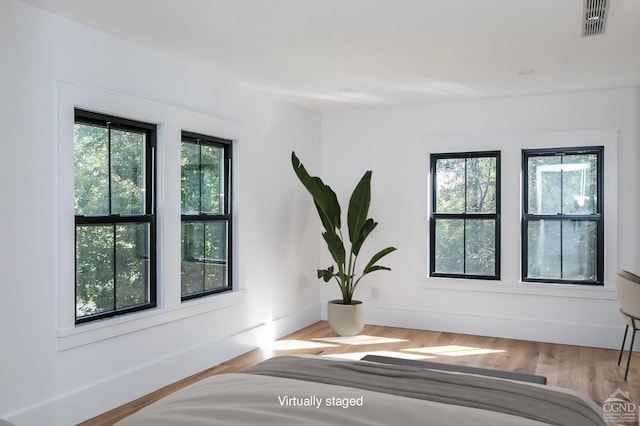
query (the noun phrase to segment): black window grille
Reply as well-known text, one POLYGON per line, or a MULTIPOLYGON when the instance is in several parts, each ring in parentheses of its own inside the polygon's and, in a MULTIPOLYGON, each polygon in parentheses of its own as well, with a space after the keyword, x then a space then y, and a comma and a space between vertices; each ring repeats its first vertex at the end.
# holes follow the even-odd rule
POLYGON ((534 282, 603 285, 604 267, 603 169, 604 147, 585 147, 556 149, 524 150, 522 154, 523 186, 522 245, 522 281, 534 282))
POLYGON ((75 322, 81 323, 155 307, 156 303, 156 251, 155 190, 155 157, 156 129, 155 125, 83 110, 76 109, 74 128, 74 199, 75 221, 75 322))
POLYGON ((181 209, 182 219, 181 294, 182 300, 186 300, 231 290, 232 286, 232 261, 231 166, 231 140, 222 139, 183 131, 181 149, 181 209))
POLYGON ((439 154, 431 154, 431 171, 430 254, 430 276, 439 277, 466 278, 496 280, 500 278, 500 151, 439 154))

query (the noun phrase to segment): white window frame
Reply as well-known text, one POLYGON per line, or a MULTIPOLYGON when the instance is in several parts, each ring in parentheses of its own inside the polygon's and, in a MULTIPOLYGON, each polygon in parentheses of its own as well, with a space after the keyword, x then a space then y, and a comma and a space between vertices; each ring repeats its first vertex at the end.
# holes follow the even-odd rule
MULTIPOLYGON (((115 337, 243 303, 245 299, 244 279, 235 261, 233 291, 222 293, 214 297, 204 298, 182 303, 180 297, 180 141, 182 129, 205 134, 215 134, 234 141, 232 149, 236 150, 243 133, 241 124, 171 106, 114 92, 62 81, 56 83, 57 101, 57 157, 55 161, 57 176, 57 201, 55 265, 57 264, 55 302, 57 314, 57 349, 61 351, 115 337), (75 107, 139 121, 157 124, 157 231, 158 235, 157 256, 158 261, 157 300, 156 308, 85 324, 75 324, 75 298, 74 213, 73 196, 74 190, 73 141, 74 111, 75 107)), ((237 184, 234 188, 234 205, 231 210, 235 216, 238 209, 237 184)), ((238 244, 233 244, 234 258, 238 260, 238 244)), ((232 239, 237 242, 237 226, 232 239)), ((239 168, 234 163, 234 171, 239 168)))
MULTIPOLYGON (((617 267, 618 233, 617 213, 618 209, 618 129, 594 129, 590 130, 572 130, 541 132, 532 132, 517 134, 491 133, 480 136, 476 134, 463 134, 449 137, 435 136, 423 136, 416 151, 421 159, 421 172, 416 172, 416 180, 427 174, 430 166, 429 155, 436 147, 444 146, 451 152, 459 151, 500 149, 502 182, 501 198, 502 206, 501 218, 502 230, 502 241, 501 280, 495 281, 460 279, 447 279, 429 276, 428 262, 421 262, 416 274, 420 287, 426 290, 456 290, 468 292, 538 295, 542 296, 616 300, 615 277, 617 267), (521 204, 521 153, 522 149, 553 148, 558 146, 567 147, 594 146, 605 146, 604 182, 605 200, 605 273, 604 286, 590 286, 567 284, 563 285, 540 283, 533 285, 521 281, 520 230, 521 204)), ((414 228, 428 237, 429 229, 430 194, 428 190, 431 186, 430 182, 420 194, 423 214, 416 214, 414 228)), ((416 239, 416 245, 409 248, 423 259, 428 259, 429 251, 424 239, 416 239)))

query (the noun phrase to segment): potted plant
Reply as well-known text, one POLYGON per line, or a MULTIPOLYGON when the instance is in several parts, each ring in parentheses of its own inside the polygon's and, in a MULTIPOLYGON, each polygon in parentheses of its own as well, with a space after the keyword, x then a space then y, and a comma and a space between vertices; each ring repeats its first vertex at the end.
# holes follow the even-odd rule
POLYGON ((324 229, 322 235, 335 264, 317 271, 318 278, 322 278, 326 282, 335 279, 339 286, 343 299, 328 301, 328 318, 331 328, 340 336, 350 336, 358 334, 364 326, 364 318, 362 310, 362 302, 353 299, 354 292, 361 279, 369 273, 380 270, 390 270, 390 268, 376 264, 379 260, 397 249, 393 247, 388 247, 375 253, 358 275, 356 267, 358 256, 364 242, 377 225, 373 219, 367 218, 371 195, 371 171, 366 171, 351 195, 347 213, 347 224, 350 247, 346 248, 341 223, 341 208, 335 192, 318 177, 310 176, 294 152, 292 152, 292 163, 294 171, 313 199, 324 229))

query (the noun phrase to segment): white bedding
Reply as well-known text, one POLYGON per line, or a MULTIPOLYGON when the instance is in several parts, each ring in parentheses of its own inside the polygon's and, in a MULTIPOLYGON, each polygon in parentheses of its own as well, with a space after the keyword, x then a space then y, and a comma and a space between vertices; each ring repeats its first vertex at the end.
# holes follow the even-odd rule
POLYGON ((161 426, 248 425, 408 425, 459 425, 470 424, 481 426, 539 425, 543 423, 489 411, 432 402, 340 386, 321 384, 281 378, 240 374, 222 374, 204 380, 165 398, 161 402, 149 406, 117 424, 122 426, 153 425, 161 426), (293 406, 284 404, 284 397, 306 398, 314 406, 293 406), (326 405, 346 397, 356 404, 363 402, 361 406, 342 407, 326 405), (320 407, 316 406, 318 402, 314 397, 320 399, 320 407))
MULTIPOLYGON (((319 368, 324 374, 327 368, 326 359, 308 359, 296 367, 286 368, 292 363, 275 364, 276 369, 287 374, 301 367, 303 376, 309 372, 309 379, 275 377, 263 370, 254 374, 238 373, 216 375, 196 383, 144 408, 137 413, 121 421, 118 425, 125 426, 154 425, 160 426, 239 425, 468 425, 478 426, 537 425, 546 423, 497 411, 386 393, 395 379, 394 374, 420 374, 422 370, 412 367, 384 366, 377 364, 380 374, 366 374, 380 384, 382 392, 343 385, 320 383, 311 378, 316 364, 326 364, 319 368)), ((547 411, 554 411, 557 397, 559 407, 565 392, 574 406, 576 393, 538 385, 524 385, 519 383, 515 386, 534 386, 536 395, 541 390, 552 392, 552 404, 547 406, 547 411)), ((598 408, 592 401, 580 396, 578 404, 591 418, 590 424, 604 424, 598 408)), ((348 361, 332 361, 329 370, 338 362, 349 368, 367 367, 374 364, 348 361)), ((415 387, 418 391, 438 389, 439 383, 421 382, 415 387)), ((470 375, 437 372, 434 379, 451 377, 469 379, 470 375)), ((587 424, 582 420, 577 420, 572 407, 564 417, 579 425, 587 424)), ((538 397, 534 395, 534 399, 524 403, 525 408, 537 407, 538 397)), ((469 387, 472 398, 481 388, 469 387)), ((411 385, 407 382, 406 389, 412 393, 411 385)), ((511 382, 498 379, 488 379, 492 381, 511 382)), ((265 362, 268 371, 273 367, 265 362)), ((513 397, 510 391, 505 400, 513 397)), ((400 392, 404 392, 404 379, 400 392)), ((284 356, 277 361, 286 361, 284 356)), ((332 370, 331 381, 335 377, 332 370)), ((488 404, 493 405, 493 397, 488 404)))

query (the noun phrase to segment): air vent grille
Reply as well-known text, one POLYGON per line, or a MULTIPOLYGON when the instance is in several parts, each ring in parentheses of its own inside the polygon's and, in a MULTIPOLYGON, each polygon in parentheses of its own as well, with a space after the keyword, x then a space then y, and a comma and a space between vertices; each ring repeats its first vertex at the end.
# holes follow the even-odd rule
POLYGON ((609 0, 584 0, 584 13, 583 11, 584 20, 583 35, 584 37, 604 34, 608 12, 608 8, 609 0))

